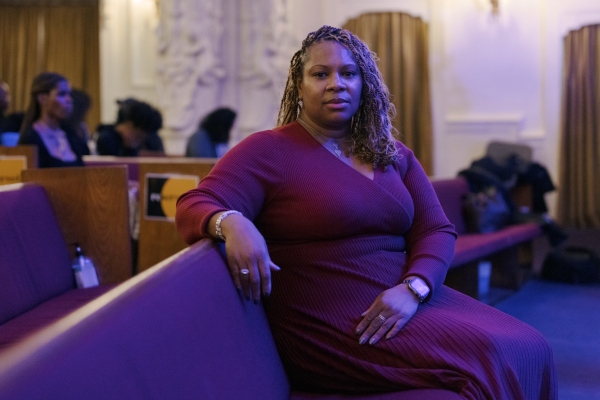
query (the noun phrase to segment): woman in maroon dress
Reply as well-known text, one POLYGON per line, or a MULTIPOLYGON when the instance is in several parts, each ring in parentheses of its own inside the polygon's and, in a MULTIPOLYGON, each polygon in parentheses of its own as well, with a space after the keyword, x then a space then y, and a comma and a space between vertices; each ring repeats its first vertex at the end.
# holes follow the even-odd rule
POLYGON ((189 244, 207 236, 224 240, 230 272, 236 286, 248 300, 260 301, 262 295, 273 334, 294 390, 349 393, 385 392, 413 388, 446 388, 468 399, 556 399, 555 369, 550 346, 536 330, 513 318, 442 285, 454 252, 455 231, 445 216, 428 179, 412 152, 393 138, 390 120, 394 109, 371 52, 364 43, 346 30, 325 26, 309 35, 293 58, 276 129, 255 133, 229 151, 197 188, 179 198, 176 219, 178 229, 189 244))

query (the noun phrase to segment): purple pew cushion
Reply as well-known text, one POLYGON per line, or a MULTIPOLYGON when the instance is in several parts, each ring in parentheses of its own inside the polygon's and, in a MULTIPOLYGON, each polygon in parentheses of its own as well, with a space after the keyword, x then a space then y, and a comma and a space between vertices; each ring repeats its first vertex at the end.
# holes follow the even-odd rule
POLYGON ((445 390, 437 389, 421 389, 417 390, 408 390, 400 392, 365 395, 329 395, 305 393, 297 393, 293 392, 290 397, 290 400, 309 400, 313 399, 324 400, 460 400, 463 398, 456 393, 445 390))
POLYGON ((541 231, 540 227, 534 223, 526 223, 524 224, 514 225, 508 226, 499 231, 483 234, 467 234, 459 235, 456 241, 455 248, 455 255, 450 267, 458 266, 468 262, 480 259, 496 252, 521 243, 531 240, 540 235, 541 231))
POLYGON ((434 189, 437 195, 441 205, 447 217, 452 224, 454 224, 456 232, 460 235, 467 232, 463 214, 463 202, 464 196, 468 193, 469 189, 467 181, 463 178, 454 178, 452 179, 436 180, 431 182, 434 189))
POLYGON ((234 287, 221 255, 213 246, 201 242, 181 253, 171 264, 169 260, 138 275, 12 349, 12 354, 0 354, 0 394, 13 400, 54 397, 78 399, 274 399, 289 399, 289 386, 273 342, 262 306, 241 299, 234 287))
POLYGON ((71 270, 71 260, 56 218, 43 188, 36 185, 23 185, 17 184, 0 188, 0 324, 1 324, 74 287, 74 280, 71 270))
POLYGON ((37 306, 31 310, 12 319, 0 326, 0 350, 6 348, 23 339, 27 336, 42 328, 47 326, 65 316, 71 312, 103 294, 115 286, 113 285, 105 285, 92 288, 82 289, 73 289, 66 292, 37 306))

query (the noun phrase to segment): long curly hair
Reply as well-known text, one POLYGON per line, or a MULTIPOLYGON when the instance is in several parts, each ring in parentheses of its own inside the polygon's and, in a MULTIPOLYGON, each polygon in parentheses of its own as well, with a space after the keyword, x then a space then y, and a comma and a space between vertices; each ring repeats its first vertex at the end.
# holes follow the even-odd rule
POLYGON ((350 144, 346 149, 347 154, 354 154, 361 162, 372 163, 374 168, 385 167, 397 160, 398 152, 393 134, 394 129, 390 120, 395 116, 396 109, 390 99, 390 94, 377 66, 378 58, 363 41, 347 30, 325 25, 316 31, 312 32, 303 40, 301 49, 297 51, 291 59, 287 82, 282 99, 278 116, 277 126, 281 126, 297 120, 300 110, 298 87, 302 80, 304 67, 308 57, 310 47, 315 43, 323 41, 335 41, 343 45, 352 53, 361 73, 363 83, 360 106, 351 122, 350 144))

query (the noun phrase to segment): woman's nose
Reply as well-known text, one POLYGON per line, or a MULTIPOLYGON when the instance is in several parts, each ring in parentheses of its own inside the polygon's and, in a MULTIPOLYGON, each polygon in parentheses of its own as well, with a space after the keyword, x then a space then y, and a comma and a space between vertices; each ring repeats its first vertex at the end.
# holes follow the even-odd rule
POLYGON ((333 90, 342 90, 346 88, 345 83, 341 76, 335 73, 330 75, 329 86, 328 84, 328 89, 333 90))

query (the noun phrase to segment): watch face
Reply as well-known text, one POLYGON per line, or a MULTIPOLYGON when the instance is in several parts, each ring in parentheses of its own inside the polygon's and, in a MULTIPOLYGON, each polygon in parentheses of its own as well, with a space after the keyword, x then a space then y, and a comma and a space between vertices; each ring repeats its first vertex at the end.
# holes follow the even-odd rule
POLYGON ((417 278, 411 281, 410 284, 415 291, 422 297, 426 297, 429 292, 429 288, 428 287, 421 279, 417 278))

